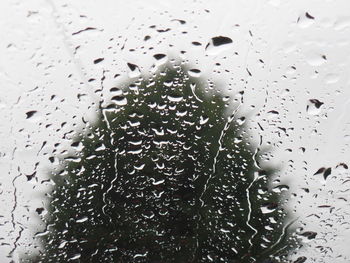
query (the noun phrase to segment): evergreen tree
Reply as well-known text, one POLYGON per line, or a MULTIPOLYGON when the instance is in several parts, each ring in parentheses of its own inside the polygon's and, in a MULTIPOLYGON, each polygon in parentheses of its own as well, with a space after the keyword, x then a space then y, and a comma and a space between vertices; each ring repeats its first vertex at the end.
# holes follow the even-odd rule
POLYGON ((216 88, 214 84, 188 75, 185 67, 169 64, 149 78, 140 79, 121 88, 111 88, 113 96, 109 105, 104 107, 100 106, 95 124, 85 126, 85 131, 75 137, 71 147, 81 148, 77 155, 63 160, 62 170, 51 175, 55 185, 52 191, 46 219, 48 234, 42 238, 42 250, 39 257, 42 262, 241 262, 286 262, 284 258, 297 244, 290 234, 291 230, 286 224, 287 214, 280 205, 283 200, 281 195, 271 190, 270 182, 274 172, 271 168, 261 168, 249 142, 242 120, 238 120, 223 91, 216 88))

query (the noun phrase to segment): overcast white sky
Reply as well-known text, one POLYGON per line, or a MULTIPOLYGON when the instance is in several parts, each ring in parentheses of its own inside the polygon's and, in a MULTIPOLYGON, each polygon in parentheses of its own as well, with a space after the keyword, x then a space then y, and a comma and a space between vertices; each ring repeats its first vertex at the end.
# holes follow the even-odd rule
POLYGON ((107 90, 115 84, 114 74, 121 74, 121 79, 125 79, 128 74, 127 62, 138 65, 143 73, 147 73, 154 62, 153 55, 157 53, 165 53, 177 58, 184 50, 183 58, 203 72, 203 76, 208 77, 227 88, 234 99, 238 91, 245 90, 243 109, 240 114, 245 116, 255 138, 262 136, 264 145, 271 143, 273 150, 271 161, 281 166, 281 180, 291 185, 291 192, 297 194, 290 203, 299 219, 298 224, 305 224, 305 229, 318 232, 317 240, 310 244, 307 254, 317 262, 348 262, 350 257, 346 241, 350 239, 349 192, 349 172, 336 165, 342 162, 350 165, 350 73, 350 4, 348 0, 308 0, 269 0, 175 1, 154 0, 146 1, 40 0, 15 1, 1 0, 0 5, 1 16, 0 23, 0 119, 0 262, 10 262, 8 255, 14 249, 13 258, 17 261, 17 253, 27 249, 38 221, 33 217, 36 207, 43 206, 40 195, 45 192, 46 186, 40 182, 49 166, 48 155, 53 149, 55 143, 62 143, 62 150, 67 142, 62 139, 63 134, 71 130, 74 124, 81 125, 81 117, 92 118, 91 102, 97 99, 94 91, 101 86, 100 78, 105 74, 104 84, 107 90), (211 37, 220 36, 230 37, 233 41, 232 45, 213 54, 204 50, 211 37), (332 167, 333 171, 326 184, 317 176, 312 175, 321 167, 332 167), (324 103, 319 110, 315 109, 309 99, 316 99, 324 103), (28 182, 26 176, 37 170, 38 183, 35 179, 28 182), (37 111, 32 118, 26 119, 26 112, 37 111), (96 64, 92 62, 98 58, 104 58, 103 62, 96 64), (321 205, 331 205, 333 209, 318 208, 321 205), (201 42, 202 46, 193 46, 192 41, 201 42), (311 193, 307 193, 300 188, 309 188, 311 193), (152 37, 147 41, 143 41, 146 35, 152 37), (98 81, 87 83, 92 77, 98 81), (271 114, 272 109, 280 114, 271 114), (263 127, 263 132, 258 127, 258 123, 263 127), (68 123, 61 129, 62 122, 68 123), (78 94, 86 94, 78 99, 78 94))

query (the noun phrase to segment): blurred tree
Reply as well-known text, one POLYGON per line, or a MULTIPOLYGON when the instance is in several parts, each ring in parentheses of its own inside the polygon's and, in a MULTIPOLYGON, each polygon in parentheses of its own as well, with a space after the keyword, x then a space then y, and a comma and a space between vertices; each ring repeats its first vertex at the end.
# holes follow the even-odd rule
POLYGON ((85 131, 75 137, 72 147, 80 149, 76 155, 64 159, 62 171, 52 174, 55 185, 52 192, 46 220, 48 234, 42 238, 42 250, 39 257, 42 262, 257 262, 279 262, 297 245, 286 225, 287 214, 280 206, 282 196, 271 190, 270 184, 273 170, 269 168, 260 168, 245 131, 243 121, 235 117, 226 97, 212 83, 190 76, 182 66, 169 64, 152 77, 127 84, 125 88, 112 88, 111 104, 99 109, 96 123, 85 126, 85 131))

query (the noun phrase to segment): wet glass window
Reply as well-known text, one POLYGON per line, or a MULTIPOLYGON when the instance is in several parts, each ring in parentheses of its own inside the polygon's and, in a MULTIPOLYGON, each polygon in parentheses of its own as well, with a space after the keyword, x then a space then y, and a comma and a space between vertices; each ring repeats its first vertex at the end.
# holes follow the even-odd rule
POLYGON ((0 119, 0 263, 30 262, 126 262, 149 263, 194 262, 257 263, 350 262, 348 243, 350 236, 350 176, 348 167, 350 163, 350 81, 348 75, 350 64, 350 6, 348 1, 283 1, 279 0, 257 1, 127 1, 4 0, 0 4, 0 27, 2 34, 0 41, 0 119))

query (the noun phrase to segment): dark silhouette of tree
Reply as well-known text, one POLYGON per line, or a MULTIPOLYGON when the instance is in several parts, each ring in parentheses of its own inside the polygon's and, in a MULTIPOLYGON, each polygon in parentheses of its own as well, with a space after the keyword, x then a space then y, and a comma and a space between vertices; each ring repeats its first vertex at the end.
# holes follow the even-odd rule
POLYGON ((42 245, 39 257, 42 262, 237 262, 287 262, 285 258, 297 245, 286 222, 288 217, 281 205, 283 197, 272 190, 270 184, 274 171, 270 168, 263 169, 258 165, 259 157, 253 152, 242 122, 237 119, 223 92, 212 83, 188 75, 186 68, 169 63, 148 79, 141 79, 119 88, 110 89, 113 96, 109 105, 98 109, 96 123, 87 125, 74 139, 71 148, 81 148, 76 155, 64 159, 61 171, 53 173, 54 187, 50 195, 51 199, 46 220, 48 234, 41 239, 42 245))

